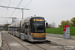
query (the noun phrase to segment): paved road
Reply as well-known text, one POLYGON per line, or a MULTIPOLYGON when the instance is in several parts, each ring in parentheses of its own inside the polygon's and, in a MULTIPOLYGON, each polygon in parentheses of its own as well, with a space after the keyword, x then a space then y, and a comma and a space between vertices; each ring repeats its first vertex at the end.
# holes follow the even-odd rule
POLYGON ((3 32, 3 35, 7 41, 9 46, 11 50, 63 50, 63 48, 59 47, 58 48, 55 46, 58 46, 50 43, 51 42, 38 43, 32 43, 27 41, 23 41, 16 37, 12 35, 5 32, 3 32))
MULTIPOLYGON (((63 38, 63 35, 57 34, 48 34, 47 32, 47 36, 57 37, 62 38, 63 38)), ((74 40, 75 40, 75 36, 71 36, 71 39, 74 40)))
POLYGON ((1 48, 2 44, 2 40, 1 31, 0 33, 0 50, 1 48))
POLYGON ((5 33, 3 33, 3 36, 6 40, 10 48, 10 50, 26 50, 28 49, 24 47, 12 38, 12 37, 5 33))
POLYGON ((51 40, 52 43, 60 45, 63 45, 65 49, 70 50, 75 50, 75 40, 67 39, 57 37, 51 36, 47 35, 49 36, 46 36, 47 40, 51 40), (65 46, 66 46, 66 47, 65 48, 65 46))

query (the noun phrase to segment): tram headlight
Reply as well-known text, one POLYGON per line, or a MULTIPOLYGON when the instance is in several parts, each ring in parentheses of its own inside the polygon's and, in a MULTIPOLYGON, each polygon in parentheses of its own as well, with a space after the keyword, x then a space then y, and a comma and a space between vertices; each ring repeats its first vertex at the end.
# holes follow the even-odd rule
POLYGON ((45 34, 46 36, 46 33, 45 34))
POLYGON ((33 34, 32 32, 31 35, 33 34))

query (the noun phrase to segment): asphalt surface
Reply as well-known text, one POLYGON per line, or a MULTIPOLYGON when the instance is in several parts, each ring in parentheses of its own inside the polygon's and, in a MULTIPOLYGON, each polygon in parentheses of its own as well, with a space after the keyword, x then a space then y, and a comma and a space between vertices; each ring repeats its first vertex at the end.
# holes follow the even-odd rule
MULTIPOLYGON (((3 40, 8 42, 4 42, 3 45, 3 46, 7 48, 7 50, 9 46, 9 49, 12 50, 64 50, 62 47, 64 46, 59 46, 52 44, 49 42, 42 42, 44 43, 40 42, 36 42, 34 43, 26 41, 23 41, 16 37, 12 35, 7 33, 8 32, 2 32, 3 37, 4 39, 3 40), (7 45, 8 44, 8 47, 5 46, 7 46, 7 45)), ((4 48, 4 50, 5 50, 5 49, 4 48)))
POLYGON ((7 35, 9 34, 3 33, 4 36, 3 36, 6 40, 10 48, 10 50, 28 50, 20 44, 12 38, 10 37, 12 36, 7 35))
MULTIPOLYGON (((48 33, 45 35, 55 37, 63 38, 65 36, 58 34, 48 34, 48 33)), ((71 36, 71 40, 75 40, 75 36, 71 36)))
POLYGON ((1 31, 0 33, 0 50, 1 48, 2 44, 2 40, 1 31))

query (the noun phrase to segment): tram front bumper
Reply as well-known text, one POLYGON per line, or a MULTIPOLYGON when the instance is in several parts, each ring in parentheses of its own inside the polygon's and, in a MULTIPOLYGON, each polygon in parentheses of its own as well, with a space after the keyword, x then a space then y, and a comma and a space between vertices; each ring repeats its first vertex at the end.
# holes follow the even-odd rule
POLYGON ((41 38, 37 38, 33 37, 31 38, 31 42, 41 42, 46 41, 46 37, 41 38))

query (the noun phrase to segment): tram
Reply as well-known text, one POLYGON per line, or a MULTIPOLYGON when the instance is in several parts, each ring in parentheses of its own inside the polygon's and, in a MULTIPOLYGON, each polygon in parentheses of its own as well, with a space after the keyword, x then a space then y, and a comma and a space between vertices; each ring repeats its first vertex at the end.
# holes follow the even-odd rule
POLYGON ((22 20, 8 26, 9 31, 8 29, 8 31, 12 34, 15 36, 16 36, 22 39, 23 40, 27 40, 33 42, 37 41, 35 42, 40 41, 38 42, 42 41, 46 41, 46 36, 45 25, 45 21, 44 17, 29 17, 27 18, 26 18, 22 20), (12 32, 13 33, 11 33, 11 32, 12 32))

